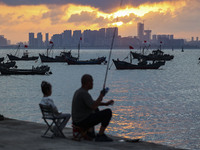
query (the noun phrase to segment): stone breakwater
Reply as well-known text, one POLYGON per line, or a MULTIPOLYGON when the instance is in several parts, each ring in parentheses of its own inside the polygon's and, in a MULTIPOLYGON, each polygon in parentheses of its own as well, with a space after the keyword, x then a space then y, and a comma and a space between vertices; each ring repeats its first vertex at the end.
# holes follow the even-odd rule
POLYGON ((124 142, 127 141, 132 141, 119 137, 114 137, 110 135, 114 140, 113 142, 98 142, 82 140, 80 142, 72 140, 72 128, 65 128, 64 131, 66 138, 60 138, 56 137, 52 139, 53 138, 42 138, 41 136, 44 132, 46 129, 46 125, 42 124, 18 120, 5 118, 4 120, 0 121, 0 150, 20 150, 24 149, 33 150, 65 150, 63 149, 78 150, 82 149, 93 150, 128 150, 132 149, 139 150, 182 150, 180 149, 179 149, 167 146, 143 141, 137 142, 124 142))

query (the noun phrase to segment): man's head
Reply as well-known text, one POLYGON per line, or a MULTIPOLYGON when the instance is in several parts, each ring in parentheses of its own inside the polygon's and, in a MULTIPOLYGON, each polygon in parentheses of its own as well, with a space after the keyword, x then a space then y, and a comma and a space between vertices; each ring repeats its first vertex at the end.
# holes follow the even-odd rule
POLYGON ((87 90, 89 90, 93 88, 93 80, 92 76, 88 74, 84 74, 81 79, 82 87, 86 89, 87 90))
POLYGON ((42 81, 41 85, 41 89, 44 96, 50 96, 52 93, 52 88, 51 84, 45 81, 42 81))

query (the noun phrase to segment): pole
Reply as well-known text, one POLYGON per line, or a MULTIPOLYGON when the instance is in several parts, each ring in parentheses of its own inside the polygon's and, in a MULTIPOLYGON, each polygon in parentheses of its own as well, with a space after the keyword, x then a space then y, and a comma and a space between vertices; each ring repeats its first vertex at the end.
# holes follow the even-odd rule
MULTIPOLYGON (((115 27, 112 39, 111 46, 109 54, 108 61, 107 65, 106 72, 104 80, 103 89, 105 88, 106 84, 107 77, 109 68, 110 61, 113 47, 115 35, 116 33, 117 27, 115 27)), ((124 0, 121 0, 120 4, 120 8, 122 5, 122 1, 124 0)), ((118 18, 117 16, 117 20, 118 22, 118 18)))

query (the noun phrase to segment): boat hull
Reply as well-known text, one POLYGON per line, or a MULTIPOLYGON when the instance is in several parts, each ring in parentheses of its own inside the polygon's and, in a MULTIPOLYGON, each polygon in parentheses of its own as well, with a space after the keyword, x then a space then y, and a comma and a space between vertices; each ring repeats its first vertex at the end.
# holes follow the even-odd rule
POLYGON ((99 65, 103 63, 104 62, 106 62, 106 57, 101 57, 96 59, 84 60, 76 60, 66 57, 66 62, 67 60, 68 65, 99 65))
POLYGON ((44 75, 49 74, 49 69, 51 69, 47 66, 40 66, 42 67, 38 67, 30 69, 10 69, 2 67, 0 67, 1 76, 2 75, 44 75))
POLYGON ((0 67, 9 68, 15 67, 16 63, 15 61, 10 61, 12 62, 8 62, 4 63, 5 62, 1 63, 0 62, 0 67))
POLYGON ((15 61, 31 61, 36 60, 40 57, 36 56, 28 57, 24 57, 22 56, 21 58, 14 56, 10 54, 7 54, 8 58, 12 61, 14 60, 15 61))
POLYGON ((113 62, 117 70, 121 70, 132 69, 160 69, 158 68, 166 63, 164 62, 157 62, 150 64, 142 65, 144 64, 139 65, 133 64, 123 61, 115 60, 113 58, 113 62))
POLYGON ((4 61, 4 57, 0 57, 0 62, 4 61))
POLYGON ((59 57, 55 57, 55 58, 47 56, 46 56, 43 54, 39 54, 41 61, 42 62, 48 63, 57 62, 66 62, 65 58, 59 57))
POLYGON ((59 62, 57 63, 66 62, 66 57, 70 57, 72 59, 77 60, 77 58, 72 56, 71 53, 72 52, 61 52, 60 56, 55 56, 55 58, 47 56, 46 56, 43 54, 39 54, 41 61, 42 62, 48 63, 52 63, 59 62))

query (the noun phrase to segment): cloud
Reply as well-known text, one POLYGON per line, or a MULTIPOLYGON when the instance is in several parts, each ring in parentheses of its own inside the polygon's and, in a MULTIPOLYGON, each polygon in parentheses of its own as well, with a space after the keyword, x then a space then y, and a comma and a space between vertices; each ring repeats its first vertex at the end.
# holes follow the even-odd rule
POLYGON ((106 25, 112 21, 110 20, 109 20, 101 16, 98 17, 97 12, 88 12, 84 11, 79 14, 75 14, 71 15, 71 16, 68 20, 67 22, 72 23, 73 23, 78 26, 78 25, 82 24, 87 25, 95 24, 100 27, 104 26, 108 26, 106 25))
MULTIPOLYGON (((106 12, 110 12, 119 8, 120 6, 121 0, 0 0, 0 4, 1 2, 7 5, 13 6, 22 5, 42 5, 40 4, 47 5, 62 5, 71 4, 80 5, 91 6, 97 8, 102 11, 106 12)), ((122 7, 125 5, 130 5, 136 7, 142 4, 147 3, 154 3, 167 1, 169 2, 180 1, 178 0, 122 0, 122 7)))
POLYGON ((119 14, 118 20, 124 24, 119 27, 119 34, 123 36, 133 36, 137 35, 137 23, 144 21, 145 25, 145 29, 151 29, 153 34, 169 34, 180 35, 179 38, 184 33, 190 36, 193 34, 196 36, 200 35, 200 22, 199 18, 200 2, 199 0, 134 0, 123 0, 122 6, 124 9, 119 12, 112 10, 118 10, 119 6, 120 0, 56 0, 0 0, 0 8, 1 12, 0 17, 0 28, 1 34, 8 36, 11 40, 20 35, 20 39, 16 38, 15 40, 28 40, 27 36, 29 32, 43 32, 41 33, 51 32, 51 34, 56 34, 61 33, 65 30, 84 30, 88 29, 95 30, 112 26, 112 23, 116 22, 116 18, 115 13, 119 14), (130 7, 132 6, 139 6, 141 7, 130 7), (156 2, 164 2, 162 3, 155 3, 156 2), (1 3, 7 4, 5 6, 1 3), (129 7, 125 7, 126 4, 129 7))

